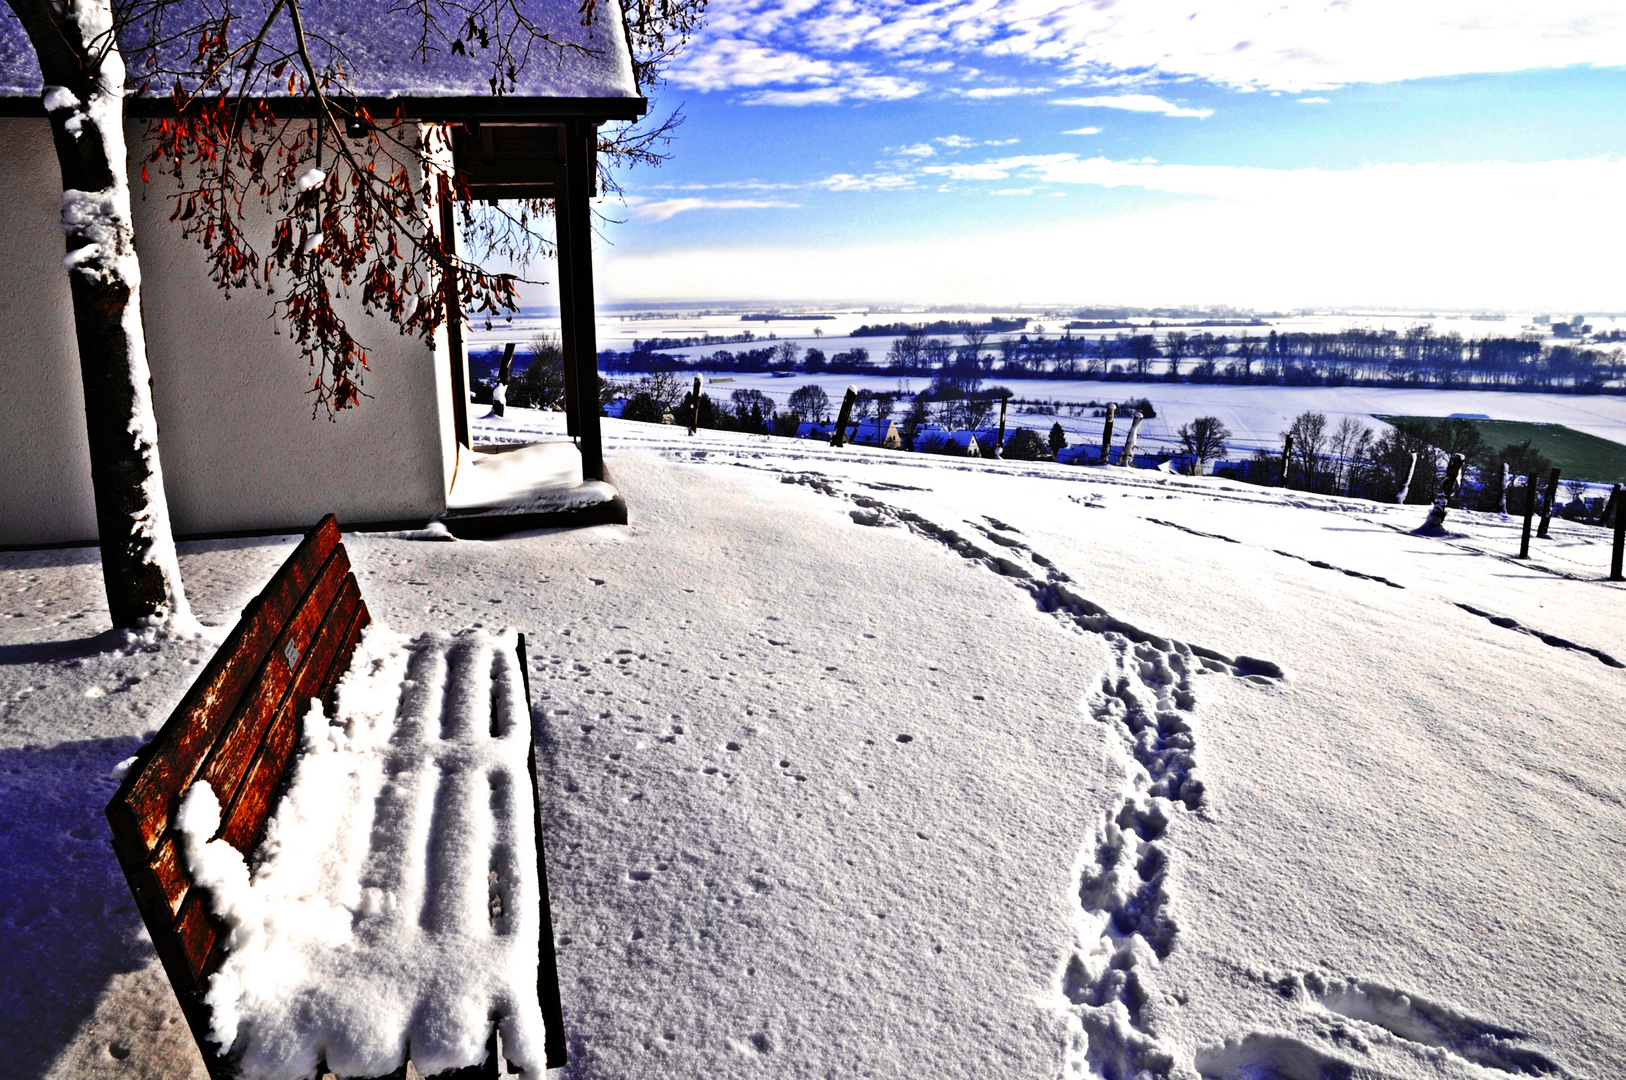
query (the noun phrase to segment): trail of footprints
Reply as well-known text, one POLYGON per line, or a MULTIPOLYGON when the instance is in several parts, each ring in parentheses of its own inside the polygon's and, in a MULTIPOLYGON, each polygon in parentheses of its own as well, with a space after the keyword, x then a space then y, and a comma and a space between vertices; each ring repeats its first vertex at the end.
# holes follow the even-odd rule
POLYGON ((993 571, 1032 597, 1038 608, 1078 630, 1103 637, 1115 651, 1113 667, 1087 705, 1093 717, 1116 732, 1125 752, 1127 776, 1122 801, 1101 819, 1078 870, 1077 938, 1059 976, 1059 989, 1070 1014, 1063 1075, 1111 1080, 1190 1078, 1222 1080, 1238 1077, 1285 1080, 1376 1080, 1386 1074, 1316 1048, 1321 1044, 1367 1053, 1378 1038, 1422 1056, 1444 1052, 1469 1063, 1516 1075, 1566 1075, 1550 1058, 1515 1045, 1525 1034, 1470 1018, 1378 984, 1312 973, 1268 979, 1268 989, 1303 1006, 1311 1042, 1285 1034, 1256 1033, 1183 1057, 1157 1038, 1157 1012, 1177 1002, 1152 986, 1150 972, 1174 950, 1179 931, 1165 886, 1170 855, 1163 837, 1177 815, 1203 810, 1205 795, 1191 718, 1196 706, 1192 678, 1217 672, 1265 686, 1284 679, 1282 668, 1266 659, 1228 655, 1151 633, 1118 619, 1077 592, 1070 577, 1020 539, 1020 531, 993 517, 969 523, 977 538, 863 494, 845 492, 823 474, 791 473, 781 479, 857 505, 849 514, 859 526, 901 526, 993 571))
POLYGON ((1518 1045, 1528 1034, 1479 1019, 1380 984, 1315 972, 1285 974, 1244 972, 1245 977, 1302 1009, 1302 1024, 1316 1044, 1286 1034, 1257 1032, 1197 1052, 1194 1065, 1202 1078, 1261 1077, 1294 1080, 1379 1080, 1391 1074, 1364 1063, 1378 1058, 1380 1049, 1415 1062, 1439 1061, 1440 1056, 1512 1076, 1565 1077, 1570 1074, 1542 1053, 1518 1045), (1359 1065, 1321 1047, 1334 1047, 1363 1061, 1359 1065))
POLYGON ((866 495, 844 493, 824 476, 802 473, 781 478, 857 504, 850 517, 861 526, 902 526, 990 569, 1030 596, 1038 607, 1079 631, 1103 637, 1115 651, 1113 667, 1088 705, 1094 718, 1116 732, 1125 753, 1127 777, 1122 801, 1101 820, 1078 876, 1078 937, 1060 976, 1060 991, 1070 1006, 1072 1031, 1066 1062, 1067 1076, 1171 1076, 1176 1058, 1155 1039, 1149 1014, 1155 991, 1148 985, 1147 970, 1172 952, 1179 930, 1164 887, 1169 855, 1161 839, 1175 815, 1201 809, 1204 799, 1191 716, 1196 703, 1191 680, 1200 673, 1222 673, 1269 686, 1285 675, 1272 661, 1224 654, 1152 634, 1114 616, 1079 593, 1066 573, 1020 539, 1018 530, 994 517, 973 525, 977 539, 866 495))

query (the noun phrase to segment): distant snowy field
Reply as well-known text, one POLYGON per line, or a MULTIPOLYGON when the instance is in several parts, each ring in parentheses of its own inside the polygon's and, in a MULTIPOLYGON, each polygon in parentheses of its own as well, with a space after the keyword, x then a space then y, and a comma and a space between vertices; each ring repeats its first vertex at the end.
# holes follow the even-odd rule
MULTIPOLYGON (((965 321, 982 324, 993 316, 1028 319, 1028 332, 1058 336, 1074 318, 1023 311, 1002 312, 905 309, 825 308, 822 320, 797 317, 747 321, 738 309, 704 311, 617 311, 600 304, 596 325, 598 347, 627 351, 637 340, 710 336, 727 337, 749 332, 762 339, 792 340, 804 347, 815 346, 829 353, 863 346, 877 359, 883 357, 893 341, 891 337, 850 337, 860 326, 965 321)), ((1134 332, 1151 332, 1160 337, 1169 330, 1207 331, 1233 338, 1244 332, 1259 338, 1271 332, 1329 332, 1347 329, 1403 331, 1416 325, 1428 325, 1438 334, 1455 333, 1465 338, 1518 335, 1529 332, 1550 333, 1550 326, 1533 323, 1539 312, 1507 313, 1499 317, 1459 312, 1413 312, 1370 310, 1261 317, 1262 326, 1201 326, 1202 320, 1156 320, 1140 316, 1120 321, 1132 323, 1134 332)), ((526 307, 508 321, 495 321, 489 330, 479 323, 470 332, 475 346, 512 341, 525 342, 538 333, 559 333, 560 321, 554 308, 526 307)), ((1586 315, 1586 320, 1599 334, 1626 327, 1626 315, 1586 315)), ((1110 337, 1129 328, 1073 330, 1072 335, 1093 341, 1103 334, 1110 337)), ((740 345, 713 345, 674 350, 681 354, 708 354, 718 348, 740 349, 740 345)), ((1552 311, 1549 318, 1568 323, 1573 312, 1552 311)), ((991 342, 1007 335, 994 333, 991 342)), ((943 335, 959 341, 958 335, 943 335)))
MULTIPOLYGON (((1528 564, 1516 560, 1518 522, 1457 511, 1443 540, 1411 535, 1424 511, 1143 472, 959 460, 607 421, 608 462, 632 509, 632 525, 450 544, 363 535, 346 538, 370 608, 398 631, 512 626, 529 634, 549 860, 573 1077, 1484 1077, 1514 1074, 1599 1078, 1626 1075, 1626 780, 1618 707, 1626 686, 1626 588, 1604 582, 1604 533, 1557 521, 1528 564)), ((107 772, 163 720, 210 650, 204 642, 150 643, 109 635, 94 551, 0 553, 0 1067, 8 1077, 202 1076, 109 850, 100 808, 113 789, 107 772)), ((293 538, 184 544, 182 566, 199 615, 226 626, 291 549, 293 538)), ((517 410, 478 429, 493 442, 551 428, 560 418, 517 410)))

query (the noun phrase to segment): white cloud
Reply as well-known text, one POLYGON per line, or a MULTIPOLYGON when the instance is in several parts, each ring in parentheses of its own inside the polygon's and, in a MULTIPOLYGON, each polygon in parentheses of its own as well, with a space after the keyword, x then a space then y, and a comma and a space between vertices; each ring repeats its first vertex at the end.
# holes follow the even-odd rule
POLYGON ((979 87, 960 91, 965 97, 976 100, 994 99, 1045 93, 1047 89, 1040 87, 979 87))
POLYGON ((1171 117, 1189 117, 1202 119, 1212 115, 1213 109, 1182 107, 1157 96, 1144 94, 1122 94, 1115 95, 1057 99, 1050 103, 1057 105, 1115 109, 1135 112, 1160 114, 1171 117))
POLYGON ((826 82, 834 80, 839 70, 836 64, 736 38, 708 40, 704 49, 697 48, 683 55, 682 61, 671 73, 673 82, 683 86, 704 91, 800 82, 815 80, 826 82))
POLYGON ((851 76, 838 83, 800 90, 763 90, 748 95, 741 101, 747 105, 791 106, 826 105, 852 101, 899 100, 917 96, 924 88, 919 84, 888 76, 851 76))
POLYGON ((892 173, 856 175, 844 173, 838 173, 809 185, 827 190, 840 192, 851 191, 897 190, 915 187, 915 181, 908 176, 892 173))
POLYGON ((889 148, 888 152, 902 156, 922 158, 935 156, 936 151, 929 143, 921 143, 897 148, 889 148))
POLYGON ((1326 104, 1330 103, 1330 99, 1324 97, 1315 96, 1311 97, 1306 97, 1297 99, 1298 103, 1310 105, 1319 104, 1326 104))
POLYGON ((1077 156, 1070 154, 1021 156, 976 163, 962 163, 927 166, 920 168, 922 173, 939 176, 958 181, 983 181, 1008 179, 1013 173, 1020 172, 1036 175, 1038 170, 1062 167, 1077 162, 1077 156))
POLYGON ((674 84, 706 92, 717 90, 792 87, 797 89, 759 89, 743 98, 745 104, 795 106, 834 104, 849 101, 897 100, 916 96, 924 90, 923 84, 900 76, 873 73, 866 64, 813 58, 796 51, 734 37, 724 37, 685 52, 669 74, 674 84))
POLYGON ((1615 0, 1543 0, 1541 4, 1460 0, 1197 0, 1176 10, 1159 3, 1082 3, 1066 0, 737 0, 711 8, 709 25, 671 72, 679 85, 710 89, 788 84, 802 65, 860 59, 876 68, 907 62, 916 73, 962 71, 979 57, 1007 57, 1050 64, 1060 77, 1099 84, 1128 76, 1195 78, 1237 88, 1311 92, 1345 84, 1583 64, 1626 66, 1626 6, 1615 0))
POLYGON ((715 200, 696 197, 667 199, 646 202, 630 196, 625 202, 633 216, 643 220, 666 221, 680 213, 701 209, 722 210, 776 208, 797 208, 797 203, 773 200, 715 200))
POLYGON ((1098 127, 1088 126, 1064 131, 1063 134, 1087 136, 1100 134, 1102 129, 1098 127))
MULTIPOLYGON (((690 182, 679 184, 660 184, 640 185, 645 190, 667 190, 690 191, 725 190, 774 191, 791 190, 805 187, 804 184, 781 182, 766 182, 754 180, 741 180, 737 181, 723 181, 712 183, 690 182)), ((643 201, 635 196, 627 196, 625 202, 643 201)))
POLYGON ((1615 254, 1626 246, 1626 160, 1614 158, 1519 163, 1377 164, 1350 170, 1292 170, 1156 164, 1052 154, 982 163, 990 178, 1064 185, 1081 194, 1098 187, 1136 188, 1154 194, 1129 206, 1092 210, 1088 196, 1070 199, 1065 218, 1052 213, 1043 226, 1019 227, 998 220, 945 238, 933 228, 870 243, 722 246, 623 256, 611 250, 602 263, 606 295, 627 299, 823 299, 1163 304, 1173 295, 1197 302, 1263 307, 1363 305, 1608 309, 1626 289, 1626 266, 1615 254), (1585 222, 1583 229, 1552 230, 1552 221, 1585 222), (1113 252, 1112 259, 1080 258, 1080 252, 1113 252))
POLYGON ((995 140, 978 140, 959 135, 951 135, 944 137, 937 137, 934 141, 952 151, 957 151, 979 146, 1002 146, 1016 144, 1021 140, 1017 137, 995 140))
POLYGON ((1031 188, 1003 188, 990 191, 989 194, 996 196, 1022 196, 1034 194, 1035 189, 1031 188))

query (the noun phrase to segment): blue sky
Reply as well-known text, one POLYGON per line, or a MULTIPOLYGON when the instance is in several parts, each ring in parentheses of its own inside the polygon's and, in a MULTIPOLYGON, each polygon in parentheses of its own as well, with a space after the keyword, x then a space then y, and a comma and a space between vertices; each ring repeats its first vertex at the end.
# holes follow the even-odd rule
POLYGON ((1626 308, 1626 9, 1580 0, 1521 6, 1456 2, 1186 3, 1030 0, 717 0, 707 28, 673 68, 656 106, 682 105, 687 119, 665 167, 628 173, 626 205, 608 203, 599 275, 605 299, 915 302, 1327 305, 1626 308))

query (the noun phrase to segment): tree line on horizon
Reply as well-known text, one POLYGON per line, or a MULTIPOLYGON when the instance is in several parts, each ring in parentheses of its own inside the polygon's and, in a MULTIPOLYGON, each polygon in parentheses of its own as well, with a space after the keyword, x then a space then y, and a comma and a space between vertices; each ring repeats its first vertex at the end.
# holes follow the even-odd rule
POLYGON ((931 378, 946 371, 1025 379, 1149 381, 1306 386, 1365 386, 1604 393, 1608 382, 1619 379, 1626 364, 1622 349, 1546 342, 1534 336, 1465 338, 1455 332, 1437 334, 1425 325, 1402 331, 1352 329, 1320 333, 1271 331, 1266 335, 1171 331, 1165 335, 1121 333, 1109 337, 1020 335, 992 339, 985 329, 969 328, 955 341, 916 326, 897 336, 883 360, 875 361, 863 346, 831 354, 787 340, 737 352, 724 349, 702 356, 682 356, 638 342, 632 351, 605 350, 599 358, 602 370, 626 374, 682 369, 753 374, 771 371, 931 378))

